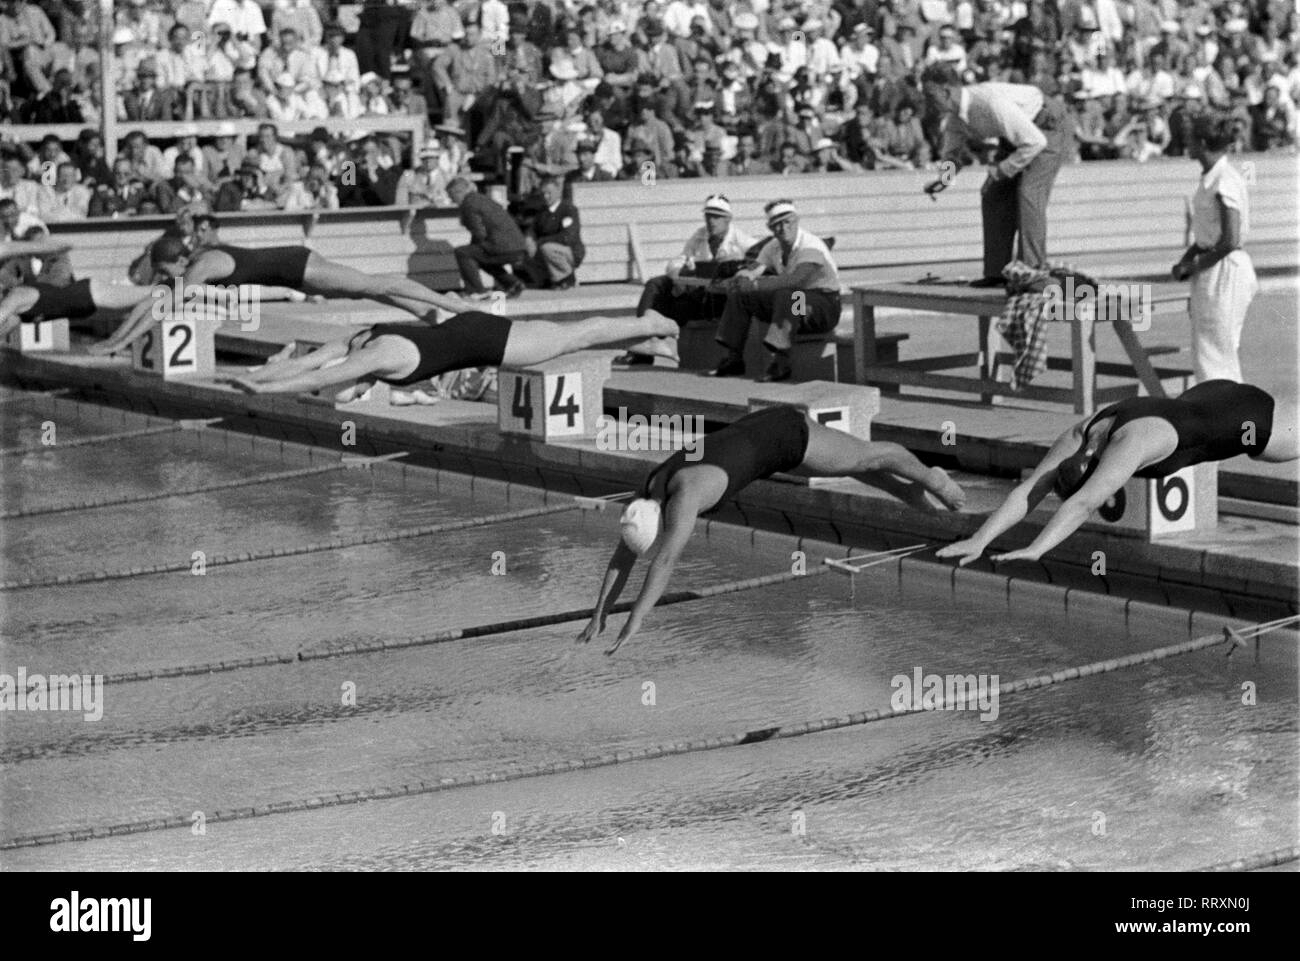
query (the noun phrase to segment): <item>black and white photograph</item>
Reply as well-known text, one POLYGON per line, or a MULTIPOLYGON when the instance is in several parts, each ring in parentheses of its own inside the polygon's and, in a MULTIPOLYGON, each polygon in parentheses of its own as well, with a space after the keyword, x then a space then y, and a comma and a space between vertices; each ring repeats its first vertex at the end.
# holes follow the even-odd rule
POLYGON ((146 941, 167 912, 90 878, 259 872, 248 911, 271 911, 276 875, 812 873, 1111 875, 1097 932, 1205 936, 1224 948, 1251 930, 1250 900, 1231 878, 1154 883, 1158 874, 1300 871, 1300 152, 1300 3, 1281 0, 0 0, 0 873, 46 874, 32 930, 146 941))

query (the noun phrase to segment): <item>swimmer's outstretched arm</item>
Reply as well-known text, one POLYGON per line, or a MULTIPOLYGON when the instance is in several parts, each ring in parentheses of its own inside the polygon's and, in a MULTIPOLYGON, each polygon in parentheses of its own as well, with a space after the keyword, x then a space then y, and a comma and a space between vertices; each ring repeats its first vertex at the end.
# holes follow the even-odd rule
POLYGON ((274 393, 278 394, 310 392, 348 381, 374 379, 374 375, 391 374, 391 363, 380 351, 366 348, 357 352, 340 364, 268 382, 259 382, 249 378, 231 377, 222 380, 250 394, 274 393))
POLYGON ((1045 457, 1030 475, 1010 492, 999 507, 989 515, 974 535, 940 549, 935 556, 942 558, 957 558, 960 566, 964 566, 978 559, 993 541, 1024 519, 1052 489, 1059 465, 1076 451, 1083 440, 1083 421, 1059 436, 1045 457))
POLYGON ((350 337, 330 341, 302 356, 264 365, 248 373, 242 380, 257 383, 274 382, 309 372, 318 370, 329 363, 346 357, 349 350, 350 337))
POLYGON ((638 632, 646 615, 658 602, 665 592, 673 570, 694 530, 694 523, 700 512, 698 503, 687 494, 680 492, 669 498, 664 511, 664 525, 657 554, 652 561, 639 595, 617 639, 604 653, 611 654, 638 632))
POLYGON ((1087 482, 1061 506, 1053 517, 1028 547, 992 557, 993 561, 1036 560, 1061 543, 1079 528, 1093 512, 1101 507, 1130 480, 1149 458, 1139 435, 1125 431, 1125 436, 1111 439, 1101 453, 1097 468, 1087 482))
MULTIPOLYGON (((97 355, 108 355, 128 346, 148 328, 154 319, 153 315, 156 303, 171 303, 170 296, 158 297, 151 295, 143 298, 131 311, 123 322, 108 339, 99 343, 90 345, 87 349, 89 353, 97 355)), ((160 287, 155 290, 167 291, 166 287, 160 287)))
POLYGON ((604 631, 606 620, 610 609, 616 602, 626 584, 637 558, 635 554, 620 540, 606 570, 598 598, 590 622, 585 626, 576 639, 576 643, 586 643, 598 636, 604 631))

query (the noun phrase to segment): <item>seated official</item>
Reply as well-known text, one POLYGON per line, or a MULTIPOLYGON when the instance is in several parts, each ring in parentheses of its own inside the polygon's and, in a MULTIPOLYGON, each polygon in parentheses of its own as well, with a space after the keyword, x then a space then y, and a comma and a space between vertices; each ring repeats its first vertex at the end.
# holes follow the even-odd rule
POLYGON ((585 257, 585 248, 581 240, 578 209, 572 204, 563 200, 563 181, 557 177, 547 177, 541 183, 541 192, 544 205, 534 216, 532 222, 532 236, 526 237, 529 257, 519 270, 533 286, 568 289, 576 285, 575 273, 585 257))
MULTIPOLYGON (((637 307, 637 317, 653 309, 683 325, 694 320, 715 320, 722 314, 726 301, 726 293, 704 287, 686 287, 678 283, 680 276, 728 279, 743 265, 747 251, 757 242, 754 238, 732 224, 732 207, 724 195, 713 194, 704 203, 704 225, 696 230, 686 242, 681 254, 669 261, 665 274, 652 278, 645 285, 637 307)), ((653 358, 637 357, 626 361, 630 363, 653 363, 653 358)))
POLYGON ((773 357, 760 382, 787 381, 791 376, 790 351, 795 334, 828 333, 838 324, 841 312, 840 284, 837 267, 825 242, 800 228, 797 212, 791 200, 779 199, 766 204, 767 225, 775 238, 758 252, 756 267, 743 269, 725 284, 727 295, 717 338, 728 354, 712 376, 742 376, 745 372, 743 354, 752 318, 768 326, 764 342, 773 357), (776 276, 760 276, 768 270, 776 276))

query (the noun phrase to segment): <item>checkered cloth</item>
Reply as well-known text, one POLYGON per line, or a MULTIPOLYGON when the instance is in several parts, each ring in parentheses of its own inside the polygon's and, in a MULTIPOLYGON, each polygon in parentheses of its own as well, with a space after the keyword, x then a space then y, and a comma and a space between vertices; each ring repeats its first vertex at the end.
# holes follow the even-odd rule
POLYGON ((1074 277, 1074 289, 1082 290, 1086 284, 1095 289, 1096 282, 1067 264, 1050 263, 1044 268, 1034 268, 1020 261, 1012 261, 1002 270, 1009 298, 1002 316, 997 322, 997 329, 1015 352, 1015 361, 1012 369, 1011 388, 1017 392, 1031 383, 1047 367, 1046 323, 1054 318, 1048 317, 1046 308, 1051 299, 1045 291, 1051 282, 1059 283, 1064 291, 1067 278, 1074 277))

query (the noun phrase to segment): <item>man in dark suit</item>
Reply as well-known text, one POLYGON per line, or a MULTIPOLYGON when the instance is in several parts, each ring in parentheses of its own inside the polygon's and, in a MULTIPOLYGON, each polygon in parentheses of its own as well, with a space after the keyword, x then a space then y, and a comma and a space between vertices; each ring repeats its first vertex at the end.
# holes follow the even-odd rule
POLYGON ((486 299, 488 294, 481 281, 480 268, 494 278, 497 288, 504 291, 507 297, 517 297, 525 285, 506 268, 521 266, 528 255, 525 237, 511 216, 488 197, 478 192, 468 180, 457 177, 447 185, 448 197, 460 208, 460 222, 470 234, 471 243, 456 247, 454 252, 468 296, 475 299, 486 299))
POLYGON ((158 73, 156 62, 151 58, 147 58, 140 63, 137 72, 137 82, 135 88, 124 95, 123 102, 128 121, 171 121, 177 119, 175 109, 177 101, 175 89, 159 89, 157 82, 158 73))
POLYGON ((534 285, 566 289, 576 286, 575 271, 581 264, 586 252, 581 240, 579 215, 575 206, 563 200, 563 183, 558 177, 548 177, 541 182, 541 190, 544 207, 537 212, 533 222, 533 237, 529 246, 529 258, 522 267, 534 285))
POLYGON ((607 182, 614 179, 610 173, 595 164, 596 144, 589 140, 583 140, 577 145, 576 152, 579 167, 565 174, 563 198, 566 202, 572 202, 572 184, 577 183, 607 182))

